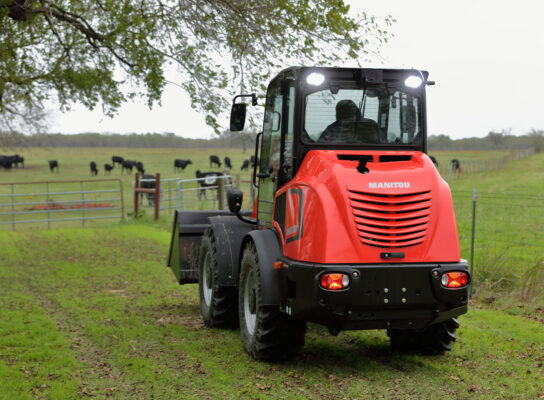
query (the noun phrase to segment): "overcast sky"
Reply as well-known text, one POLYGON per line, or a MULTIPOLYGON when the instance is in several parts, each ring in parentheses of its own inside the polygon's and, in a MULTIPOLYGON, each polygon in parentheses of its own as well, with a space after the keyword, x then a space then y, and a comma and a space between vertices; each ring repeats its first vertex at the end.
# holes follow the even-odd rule
MULTIPOLYGON (((380 51, 385 63, 373 62, 369 67, 395 67, 424 69, 430 72, 430 80, 436 81, 436 86, 427 87, 428 134, 446 134, 453 138, 486 136, 490 130, 509 130, 516 135, 524 134, 532 128, 544 130, 544 38, 542 17, 544 6, 540 1, 523 0, 504 2, 493 0, 459 0, 455 2, 433 1, 378 0, 366 1, 348 0, 354 11, 363 11, 376 16, 391 15, 398 20, 391 30, 396 36, 380 51)), ((99 110, 91 112, 76 106, 73 111, 63 114, 55 111, 49 131, 67 133, 92 132, 138 133, 155 132, 173 132, 179 136, 204 138, 213 136, 212 130, 205 125, 204 118, 190 107, 188 97, 180 88, 168 84, 163 96, 162 106, 150 110, 143 104, 126 104, 120 110, 119 115, 112 119, 103 116, 99 110)))

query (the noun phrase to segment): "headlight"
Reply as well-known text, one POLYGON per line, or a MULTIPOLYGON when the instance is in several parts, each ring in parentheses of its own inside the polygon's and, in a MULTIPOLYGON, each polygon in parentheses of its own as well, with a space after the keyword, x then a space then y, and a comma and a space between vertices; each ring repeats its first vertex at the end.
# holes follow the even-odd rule
POLYGON ((411 75, 407 77, 404 82, 405 86, 409 87, 410 88, 414 88, 414 89, 418 88, 422 85, 423 81, 423 79, 419 76, 413 75, 411 75))
POLYGON ((325 80, 325 76, 323 74, 314 72, 309 74, 306 79, 307 83, 311 85, 318 86, 322 84, 325 80))

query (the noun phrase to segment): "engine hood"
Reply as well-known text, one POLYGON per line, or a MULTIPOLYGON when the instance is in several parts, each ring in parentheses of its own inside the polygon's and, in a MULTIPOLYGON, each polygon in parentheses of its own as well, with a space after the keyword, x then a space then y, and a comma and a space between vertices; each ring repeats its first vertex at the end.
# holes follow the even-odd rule
POLYGON ((418 151, 358 151, 314 150, 307 154, 295 178, 279 190, 276 196, 274 223, 284 241, 284 256, 301 261, 321 263, 458 262, 460 258, 457 231, 449 187, 441 177, 428 156, 418 151))

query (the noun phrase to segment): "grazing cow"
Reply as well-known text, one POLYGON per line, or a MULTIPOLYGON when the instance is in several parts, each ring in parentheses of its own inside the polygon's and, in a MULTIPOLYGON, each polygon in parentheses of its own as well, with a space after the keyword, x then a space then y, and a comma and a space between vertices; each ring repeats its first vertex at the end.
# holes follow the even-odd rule
POLYGON ((122 165, 122 173, 123 173, 125 169, 129 171, 129 173, 132 173, 132 170, 135 165, 136 167, 136 162, 134 161, 128 160, 124 160, 121 165, 122 165))
POLYGON ((112 166, 114 167, 116 163, 118 163, 121 167, 124 160, 124 158, 120 156, 112 156, 112 166))
MULTIPOLYGON (((151 189, 155 189, 155 185, 156 181, 154 175, 147 174, 143 174, 141 179, 140 182, 140 187, 142 188, 151 189)), ((155 194, 153 193, 145 193, 148 203, 149 206, 153 206, 155 201, 155 194)), ((140 193, 140 203, 142 200, 142 196, 143 198, 144 193, 140 193)))
POLYGON ((247 171, 249 167, 250 161, 251 160, 244 160, 242 166, 241 165, 241 170, 245 170, 247 171))
POLYGON ((137 170, 138 170, 139 173, 143 175, 144 174, 145 174, 144 166, 142 162, 138 161, 135 165, 137 170))
POLYGON ((58 174, 59 168, 58 161, 56 160, 50 160, 48 161, 50 170, 52 173, 55 168, 56 168, 58 174))
POLYGON ((221 163, 218 156, 214 155, 210 155, 209 160, 210 158, 210 168, 213 167, 214 163, 219 168, 221 167, 221 163))
POLYGON ((105 165, 104 163, 104 168, 106 173, 111 173, 112 169, 113 171, 113 166, 110 164, 106 163, 105 165))
POLYGON ((230 156, 229 158, 228 156, 224 158, 225 167, 229 169, 232 169, 232 166, 230 156))
POLYGON ((12 167, 14 162, 13 156, 0 156, 0 166, 7 170, 11 170, 12 167))
POLYGON ((431 160, 435 166, 436 167, 438 168, 439 165, 435 157, 433 156, 429 156, 431 160))
POLYGON ((206 190, 212 187, 217 187, 217 177, 224 175, 219 172, 207 172, 203 173, 199 170, 195 171, 196 178, 200 180, 198 182, 201 188, 198 192, 198 199, 201 200, 203 195, 205 199, 207 199, 206 190))
POLYGON ((459 160, 455 159, 452 159, 451 162, 452 172, 455 174, 453 175, 461 174, 462 170, 459 160))
POLYGON ((91 174, 97 175, 98 173, 97 166, 96 162, 92 161, 91 160, 90 165, 91 174))
POLYGON ((174 164, 174 168, 175 172, 177 170, 185 171, 184 170, 189 164, 193 164, 191 160, 175 159, 174 164))

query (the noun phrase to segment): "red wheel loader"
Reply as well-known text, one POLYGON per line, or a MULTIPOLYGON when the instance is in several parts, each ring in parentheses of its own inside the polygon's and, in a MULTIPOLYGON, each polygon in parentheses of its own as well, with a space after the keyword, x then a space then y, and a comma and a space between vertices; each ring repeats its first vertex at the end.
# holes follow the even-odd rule
MULTIPOLYGON (((271 360, 293 357, 303 347, 307 321, 325 325, 334 336, 343 330, 386 329, 393 349, 437 354, 449 350, 456 338, 457 316, 467 312, 470 278, 466 261, 460 258, 456 224, 450 191, 426 153, 426 112, 425 87, 432 84, 426 71, 393 69, 365 69, 292 67, 280 72, 269 84, 265 101, 263 132, 257 135, 253 179, 259 194, 253 211, 241 211, 242 193, 232 189, 227 195, 230 211, 176 211, 168 264, 181 284, 198 283, 202 318, 208 327, 239 326, 245 350, 254 359, 271 360)), ((231 113, 231 130, 243 130, 247 105, 243 100, 250 96, 252 105, 258 105, 255 94, 235 96, 231 113)))

